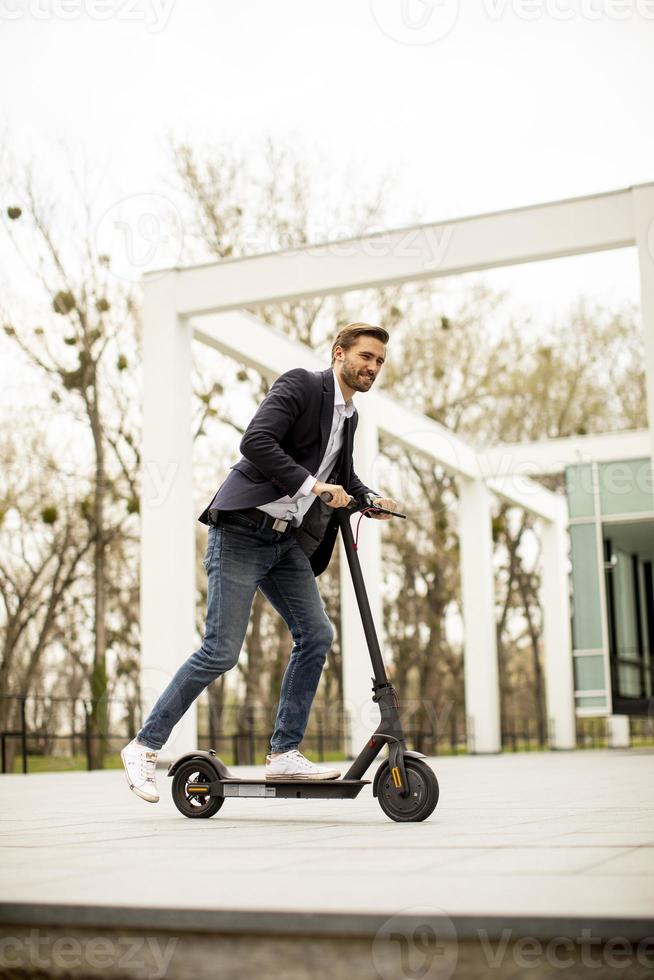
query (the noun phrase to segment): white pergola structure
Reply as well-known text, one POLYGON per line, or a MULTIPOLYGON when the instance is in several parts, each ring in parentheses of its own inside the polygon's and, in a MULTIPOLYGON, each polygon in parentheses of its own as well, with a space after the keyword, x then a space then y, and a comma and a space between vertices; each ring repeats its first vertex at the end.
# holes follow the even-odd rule
MULTIPOLYGON (((273 377, 292 366, 325 367, 312 351, 298 346, 241 310, 271 303, 634 245, 638 251, 646 348, 650 455, 654 418, 654 183, 619 191, 402 229, 307 248, 154 273, 144 277, 144 384, 141 599, 142 638, 142 690, 151 699, 160 692, 193 649, 195 600, 195 515, 192 506, 191 343, 196 338, 273 377)), ((481 754, 501 749, 491 526, 492 494, 496 494, 536 515, 542 522, 542 594, 546 691, 551 744, 556 748, 574 748, 575 736, 565 502, 525 476, 520 467, 507 466, 500 447, 481 455, 447 429, 374 391, 357 403, 361 417, 355 450, 357 471, 370 484, 379 431, 426 455, 458 477, 467 724, 472 750, 481 754)), ((376 720, 370 711, 370 668, 344 560, 342 598, 344 694, 350 721, 351 749, 360 748, 376 720)), ((360 554, 377 624, 381 625, 379 526, 370 522, 360 554)), ((196 716, 192 708, 177 726, 161 755, 173 757, 196 746, 196 716)))

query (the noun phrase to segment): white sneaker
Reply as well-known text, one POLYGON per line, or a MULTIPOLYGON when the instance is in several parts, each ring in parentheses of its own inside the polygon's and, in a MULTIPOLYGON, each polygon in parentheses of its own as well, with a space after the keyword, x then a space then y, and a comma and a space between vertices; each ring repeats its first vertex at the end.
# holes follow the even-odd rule
POLYGON ((134 739, 123 748, 120 754, 123 762, 128 783, 133 792, 146 801, 153 803, 159 802, 159 797, 155 779, 155 771, 157 756, 157 751, 139 743, 134 739))
POLYGON ((304 757, 298 749, 288 751, 273 758, 270 755, 266 756, 265 779, 314 779, 318 780, 337 779, 340 775, 339 771, 320 767, 304 757))

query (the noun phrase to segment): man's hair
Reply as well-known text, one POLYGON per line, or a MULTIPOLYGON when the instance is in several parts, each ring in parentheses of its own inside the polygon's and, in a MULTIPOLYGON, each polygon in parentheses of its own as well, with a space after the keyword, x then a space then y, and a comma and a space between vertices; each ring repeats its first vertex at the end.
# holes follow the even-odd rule
POLYGON ((331 352, 332 366, 335 360, 334 352, 337 346, 341 347, 345 351, 351 348, 361 336, 372 336, 379 340, 384 344, 389 343, 389 334, 384 328, 361 322, 356 322, 343 327, 338 333, 333 343, 331 352))

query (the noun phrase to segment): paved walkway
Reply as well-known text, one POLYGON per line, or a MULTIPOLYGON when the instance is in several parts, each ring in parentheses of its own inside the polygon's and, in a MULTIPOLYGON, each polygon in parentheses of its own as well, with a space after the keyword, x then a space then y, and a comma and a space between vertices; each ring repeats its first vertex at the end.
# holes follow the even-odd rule
POLYGON ((148 805, 131 794, 121 771, 0 776, 0 901, 89 904, 189 909, 409 913, 417 908, 448 915, 569 915, 646 917, 654 915, 654 754, 651 750, 599 751, 431 759, 441 785, 441 799, 433 816, 422 824, 396 824, 388 820, 367 787, 355 801, 227 800, 219 813, 209 820, 187 820, 174 808, 165 771, 158 774, 162 802, 148 805))

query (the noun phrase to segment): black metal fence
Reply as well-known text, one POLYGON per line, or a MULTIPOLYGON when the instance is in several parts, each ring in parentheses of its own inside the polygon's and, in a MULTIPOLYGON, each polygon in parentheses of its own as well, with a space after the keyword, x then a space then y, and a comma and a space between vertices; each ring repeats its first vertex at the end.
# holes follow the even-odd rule
MULTIPOLYGON (((84 768, 92 769, 92 741, 103 736, 92 735, 92 704, 88 699, 30 694, 22 695, 0 696, 4 708, 3 717, 13 718, 12 726, 0 728, 0 757, 2 774, 8 771, 7 759, 10 754, 19 757, 21 772, 29 772, 29 758, 48 760, 52 769, 60 768, 59 763, 81 761, 84 768)), ((136 727, 140 726, 141 706, 119 699, 106 699, 112 733, 108 738, 107 750, 111 752, 111 744, 115 739, 123 744, 135 733, 128 734, 132 725, 125 725, 126 719, 138 718, 136 727)))
MULTIPOLYGON (((228 705, 218 709, 207 703, 198 704, 198 743, 200 748, 214 748, 219 756, 229 765, 262 763, 268 750, 274 726, 277 705, 264 703, 228 705)), ((408 746, 429 755, 465 753, 469 748, 462 714, 445 710, 440 717, 434 711, 424 712, 420 701, 410 700, 399 706, 408 746)), ((316 702, 313 706, 302 744, 303 750, 319 761, 344 758, 349 741, 348 720, 341 705, 316 702)), ((368 728, 372 732, 375 722, 371 721, 368 728)))
MULTIPOLYGON (((30 695, 1 696, 4 702, 11 702, 12 725, 0 730, 1 772, 16 771, 25 772, 46 769, 92 768, 92 745, 95 740, 102 739, 106 766, 120 766, 119 751, 136 733, 143 723, 144 714, 141 705, 119 699, 107 699, 109 728, 107 736, 95 735, 91 727, 92 705, 89 699, 30 695)), ((198 748, 213 748, 228 765, 263 763, 269 749, 276 713, 276 704, 229 704, 218 707, 202 697, 198 703, 198 748)), ((469 751, 463 714, 446 710, 438 720, 433 710, 420 713, 421 702, 406 702, 400 709, 409 746, 428 755, 457 754, 469 751)), ((345 758, 349 739, 347 718, 341 705, 314 702, 302 745, 307 754, 319 762, 345 758)))
MULTIPOLYGON (((576 724, 576 735, 577 749, 595 749, 608 747, 610 735, 609 728, 610 720, 606 717, 578 718, 576 724)), ((629 743, 631 748, 648 747, 654 746, 654 717, 647 715, 632 715, 630 719, 629 743)))
POLYGON ((549 741, 548 735, 536 719, 527 717, 518 719, 512 718, 503 718, 501 728, 501 742, 503 750, 512 752, 536 750, 543 750, 548 747, 549 741))
MULTIPOLYGON (((230 704, 218 706, 202 699, 198 702, 198 746, 202 749, 213 748, 219 757, 229 765, 258 764, 264 762, 265 756, 270 750, 270 741, 274 728, 276 704, 252 703, 230 704)), ((309 755, 321 762, 333 758, 343 758, 347 741, 347 723, 341 712, 333 710, 331 706, 316 701, 313 706, 302 746, 309 755)))
MULTIPOLYGON (((91 724, 92 704, 88 699, 31 695, 0 696, 5 708, 2 716, 12 718, 12 724, 0 729, 1 771, 35 771, 49 769, 92 768, 93 740, 102 738, 107 767, 120 766, 119 751, 136 733, 143 723, 143 707, 133 701, 111 699, 107 701, 109 732, 106 736, 94 735, 91 724)), ((217 706, 202 697, 198 703, 198 748, 213 748, 228 765, 263 763, 274 725, 276 704, 232 704, 217 706)), ((408 702, 400 706, 408 746, 431 756, 460 754, 475 751, 475 733, 471 723, 466 724, 462 711, 450 708, 439 715, 418 702, 408 702)), ((347 720, 341 706, 315 702, 303 742, 303 749, 318 762, 345 758, 348 741, 347 720)), ((503 718, 501 738, 503 751, 547 750, 552 733, 545 733, 534 718, 515 719, 503 718)), ((607 718, 578 718, 577 723, 577 748, 605 748, 610 743, 607 718)), ((654 719, 633 717, 630 726, 630 739, 632 747, 654 745, 654 719)))

